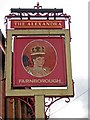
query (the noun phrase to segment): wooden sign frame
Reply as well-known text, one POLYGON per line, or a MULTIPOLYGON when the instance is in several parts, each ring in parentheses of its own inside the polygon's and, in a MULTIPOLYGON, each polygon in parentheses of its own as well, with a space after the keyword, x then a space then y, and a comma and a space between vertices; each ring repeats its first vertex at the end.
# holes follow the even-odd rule
POLYGON ((70 42, 70 33, 68 32, 71 32, 67 29, 62 30, 58 29, 50 30, 44 30, 40 29, 38 30, 35 29, 31 30, 7 30, 7 46, 6 63, 6 96, 33 96, 37 95, 50 96, 74 96, 73 87, 72 74, 71 63, 71 59, 70 42), (62 89, 32 89, 34 90, 30 89, 13 89, 11 85, 12 83, 12 36, 34 36, 36 35, 40 35, 38 36, 45 35, 43 36, 47 35, 51 35, 49 36, 53 35, 57 36, 58 35, 64 35, 65 37, 65 45, 66 59, 67 75, 67 87, 66 89, 60 88, 62 89))

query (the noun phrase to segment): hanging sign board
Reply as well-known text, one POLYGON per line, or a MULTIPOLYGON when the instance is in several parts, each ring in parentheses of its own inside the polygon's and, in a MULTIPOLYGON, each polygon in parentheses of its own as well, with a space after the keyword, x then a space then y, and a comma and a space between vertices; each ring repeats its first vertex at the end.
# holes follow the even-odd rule
POLYGON ((69 30, 35 30, 31 29, 33 30, 8 30, 7 33, 7 57, 6 64, 7 62, 6 73, 6 96, 25 96, 42 95, 42 94, 46 96, 72 96, 74 95, 73 90, 73 85, 71 67, 71 63, 70 58, 71 60, 70 51, 70 39, 69 30), (49 89, 42 89, 42 87, 53 87, 49 89), (37 89, 37 87, 41 87, 41 89, 37 89), (60 35, 64 34, 64 36, 59 37, 61 36, 60 35), (58 87, 61 89, 56 89, 56 87, 58 87), (35 87, 36 85, 36 89, 32 89, 35 87), (49 33, 49 36, 46 35, 49 33), (54 34, 54 36, 50 35, 54 34), (54 86, 55 88, 54 90, 53 88, 54 86), (33 37, 32 35, 33 32, 33 37), (25 88, 30 88, 28 89, 25 88))
POLYGON ((54 29, 52 28, 57 29, 61 29, 65 28, 65 20, 11 20, 11 28, 20 29, 27 29, 25 28, 32 29, 39 29, 37 28, 43 29, 41 28, 46 29, 54 29))
POLYGON ((65 51, 65 47, 64 38, 62 37, 15 37, 14 41, 14 45, 13 62, 13 86, 16 87, 23 87, 42 86, 66 86, 66 66, 65 51))

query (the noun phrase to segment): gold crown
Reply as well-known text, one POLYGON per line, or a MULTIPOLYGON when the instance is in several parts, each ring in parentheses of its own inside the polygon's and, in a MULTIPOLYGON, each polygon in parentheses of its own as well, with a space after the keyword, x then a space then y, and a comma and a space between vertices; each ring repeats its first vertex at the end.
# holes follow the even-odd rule
POLYGON ((31 51, 31 55, 44 54, 45 54, 45 48, 42 46, 36 46, 32 48, 31 51))

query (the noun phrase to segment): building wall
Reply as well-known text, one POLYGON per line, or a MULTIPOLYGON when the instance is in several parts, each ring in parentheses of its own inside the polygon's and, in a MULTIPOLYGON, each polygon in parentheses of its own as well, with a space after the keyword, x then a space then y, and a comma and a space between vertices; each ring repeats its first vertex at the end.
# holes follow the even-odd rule
POLYGON ((4 108, 5 104, 5 84, 4 73, 5 59, 5 55, 3 51, 2 50, 2 46, 6 45, 5 44, 5 39, 0 29, 0 117, 3 118, 4 118, 5 114, 5 106, 4 108))

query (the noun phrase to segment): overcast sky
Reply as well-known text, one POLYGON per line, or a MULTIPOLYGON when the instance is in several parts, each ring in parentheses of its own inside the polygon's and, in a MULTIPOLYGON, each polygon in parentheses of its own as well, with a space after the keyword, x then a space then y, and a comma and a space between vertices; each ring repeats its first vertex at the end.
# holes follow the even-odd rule
POLYGON ((71 38, 72 36, 71 45, 71 51, 72 69, 72 76, 75 83, 74 85, 75 87, 75 94, 74 98, 70 98, 71 100, 71 102, 67 103, 66 104, 65 99, 63 99, 53 104, 50 109, 50 113, 49 114, 51 118, 85 118, 87 117, 88 119, 88 0, 48 0, 0 0, 1 4, 0 5, 0 27, 5 37, 6 33, 5 32, 4 17, 10 13, 10 9, 13 8, 32 8, 39 2, 42 7, 45 8, 63 8, 64 13, 66 13, 69 15, 71 15, 71 38))

